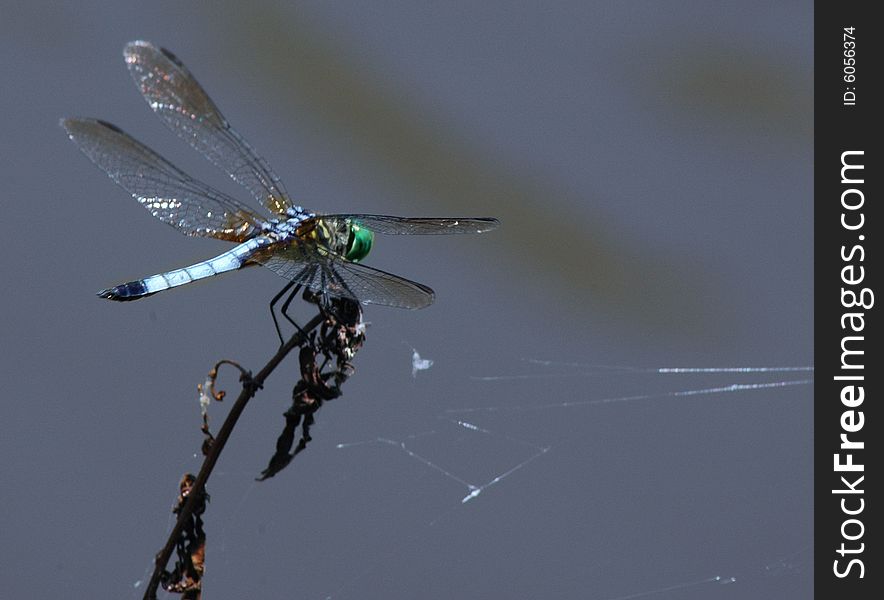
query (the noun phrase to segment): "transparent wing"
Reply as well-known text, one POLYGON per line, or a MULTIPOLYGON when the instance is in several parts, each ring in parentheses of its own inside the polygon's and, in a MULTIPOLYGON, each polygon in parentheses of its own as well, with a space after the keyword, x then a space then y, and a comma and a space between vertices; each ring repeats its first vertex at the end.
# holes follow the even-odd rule
POLYGON ((265 254, 258 254, 252 259, 284 278, 302 285, 318 294, 324 292, 331 296, 350 299, 365 304, 374 304, 411 309, 423 308, 433 303, 434 293, 431 288, 386 272, 349 261, 337 255, 320 253, 313 244, 296 240, 284 248, 277 248, 265 254))
POLYGON ((275 214, 284 214, 292 204, 280 180, 268 165, 229 124, 203 89, 182 63, 170 52, 144 41, 135 41, 125 45, 124 55, 129 71, 144 98, 169 128, 236 181, 246 187, 257 200, 275 214))
POLYGON ((240 243, 260 228, 260 219, 236 200, 189 176, 153 151, 113 125, 98 119, 62 119, 61 125, 83 153, 119 185, 125 189, 155 217, 189 235, 211 237, 240 243))
POLYGON ((417 235, 483 233, 499 227, 499 221, 495 218, 486 217, 474 218, 442 218, 420 217, 402 217, 382 215, 360 214, 336 214, 334 215, 320 215, 325 218, 347 219, 351 221, 356 221, 376 233, 392 235, 417 235))

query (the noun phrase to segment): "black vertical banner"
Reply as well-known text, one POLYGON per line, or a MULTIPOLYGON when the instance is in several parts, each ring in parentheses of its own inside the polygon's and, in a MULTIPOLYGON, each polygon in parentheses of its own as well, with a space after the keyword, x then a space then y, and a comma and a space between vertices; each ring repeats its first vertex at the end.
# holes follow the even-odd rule
POLYGON ((815 367, 815 597, 858 600, 881 596, 876 570, 881 567, 883 536, 878 528, 882 492, 882 475, 871 455, 880 456, 883 450, 880 403, 884 368, 879 349, 882 344, 877 292, 884 264, 878 250, 884 230, 880 180, 884 175, 879 151, 883 106, 879 92, 884 65, 879 57, 884 24, 872 16, 872 3, 828 1, 815 2, 815 367))

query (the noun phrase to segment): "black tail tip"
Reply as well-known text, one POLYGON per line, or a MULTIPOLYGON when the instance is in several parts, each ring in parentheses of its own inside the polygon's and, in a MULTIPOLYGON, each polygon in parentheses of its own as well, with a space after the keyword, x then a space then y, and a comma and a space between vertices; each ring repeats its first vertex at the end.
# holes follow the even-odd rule
POLYGON ((110 300, 117 301, 127 301, 136 300, 153 294, 147 293, 144 285, 140 282, 132 282, 126 284, 120 285, 97 292, 97 296, 110 300))
POLYGON ((97 292, 97 296, 110 300, 119 301, 123 301, 132 299, 123 296, 119 294, 117 288, 107 288, 97 292))

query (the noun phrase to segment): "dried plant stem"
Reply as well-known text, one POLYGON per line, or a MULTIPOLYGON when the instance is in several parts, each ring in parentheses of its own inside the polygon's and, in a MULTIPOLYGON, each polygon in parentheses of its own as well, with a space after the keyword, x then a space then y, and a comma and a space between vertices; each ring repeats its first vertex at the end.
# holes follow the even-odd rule
POLYGON ((296 333, 287 341, 255 376, 243 376, 242 381, 242 389, 213 442, 193 485, 186 502, 179 512, 176 524, 170 533, 163 549, 156 555, 153 573, 143 596, 144 600, 156 600, 158 588, 161 582, 165 568, 175 548, 182 531, 191 518, 194 510, 216 463, 239 418, 249 401, 262 386, 265 380, 288 354, 291 350, 305 343, 305 335, 320 325, 324 319, 321 314, 315 317, 301 330, 296 333))

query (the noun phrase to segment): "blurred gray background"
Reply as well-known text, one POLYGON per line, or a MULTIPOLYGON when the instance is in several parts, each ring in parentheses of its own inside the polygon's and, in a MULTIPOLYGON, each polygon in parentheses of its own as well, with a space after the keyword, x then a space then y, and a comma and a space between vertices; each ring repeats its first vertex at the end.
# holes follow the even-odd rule
MULTIPOLYGON (((256 2, 0 3, 0 179, 3 197, 2 400, 0 410, 0 598, 136 598, 169 528, 179 475, 200 465, 197 387, 214 361, 227 357, 258 370, 276 349, 267 303, 284 282, 265 269, 247 270, 124 305, 95 298, 100 288, 201 260, 227 247, 221 242, 185 237, 156 221, 84 158, 56 124, 61 116, 96 116, 117 124, 189 172, 246 200, 246 194, 167 131, 139 97, 121 59, 124 42, 144 38, 170 48, 187 64, 236 128, 270 161, 296 199, 315 210, 424 215, 494 215, 504 223, 496 233, 473 237, 379 238, 368 263, 430 285, 438 292, 435 305, 417 313, 368 307, 370 330, 344 395, 319 411, 310 447, 274 480, 253 482, 273 451, 298 370, 293 358, 277 371, 247 411, 209 484, 206 598, 809 598, 812 591, 812 389, 806 384, 717 393, 691 391, 812 379, 811 372, 651 374, 658 367, 812 366, 812 2, 256 2), (412 377, 412 349, 435 364, 412 377), (492 483, 464 504, 471 487, 492 483)), ((210 414, 217 429, 227 407, 214 405, 210 414)), ((227 373, 221 386, 234 391, 236 378, 227 373)))

